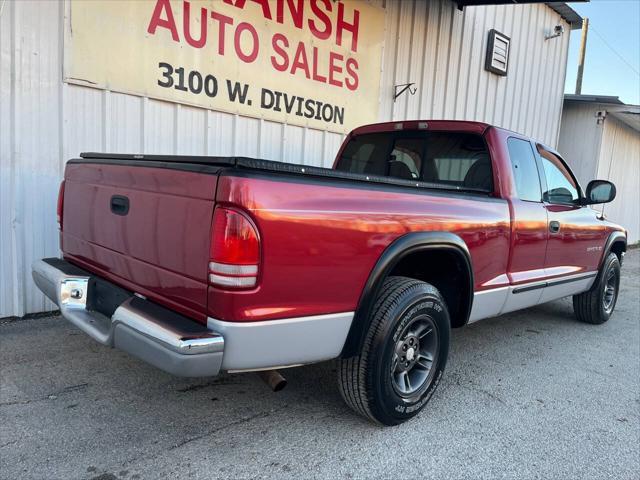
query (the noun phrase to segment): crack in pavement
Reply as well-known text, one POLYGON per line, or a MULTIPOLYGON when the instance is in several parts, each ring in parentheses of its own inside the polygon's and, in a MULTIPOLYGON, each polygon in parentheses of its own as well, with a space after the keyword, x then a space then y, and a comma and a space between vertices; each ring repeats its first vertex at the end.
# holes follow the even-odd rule
POLYGON ((202 384, 195 384, 175 390, 177 391, 175 392, 184 393, 195 391, 206 388, 212 386, 238 385, 242 383, 242 382, 232 379, 229 377, 221 377, 206 383, 202 384))
POLYGON ((18 400, 14 401, 2 402, 0 403, 0 407, 9 406, 13 405, 28 404, 41 401, 46 400, 46 398, 38 398, 40 399, 26 400, 18 400))
POLYGON ((68 393, 75 392, 86 389, 89 385, 89 383, 83 383, 81 384, 73 385, 65 387, 61 389, 45 395, 45 396, 33 399, 19 400, 10 401, 6 402, 1 402, 0 407, 16 405, 25 405, 39 402, 49 400, 53 400, 57 399, 59 395, 62 395, 68 393))
POLYGON ((507 404, 503 399, 487 390, 472 383, 466 384, 462 383, 462 379, 457 372, 450 372, 448 380, 456 386, 467 390, 472 391, 483 394, 496 401, 506 406, 507 404))
POLYGON ((258 418, 266 418, 288 407, 284 404, 282 407, 259 413, 231 422, 225 425, 213 429, 203 434, 195 436, 180 442, 168 448, 167 450, 171 451, 193 442, 201 439, 213 434, 231 427, 244 424, 258 418))
POLYGON ((266 418, 272 415, 289 408, 289 404, 284 404, 280 407, 254 414, 247 417, 244 417, 214 428, 202 434, 185 439, 158 452, 152 455, 145 455, 145 454, 137 456, 120 464, 123 468, 132 469, 141 459, 152 460, 166 453, 180 448, 191 443, 202 439, 214 434, 232 427, 248 423, 256 419, 262 418, 266 418))

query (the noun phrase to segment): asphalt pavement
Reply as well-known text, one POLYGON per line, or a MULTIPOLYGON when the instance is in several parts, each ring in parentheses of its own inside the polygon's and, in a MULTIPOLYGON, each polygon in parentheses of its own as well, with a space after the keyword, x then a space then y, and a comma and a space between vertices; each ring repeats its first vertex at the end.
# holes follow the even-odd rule
POLYGON ((213 379, 176 379, 123 353, 100 346, 59 317, 0 322, 0 479, 96 479, 107 480, 161 478, 242 479, 262 478, 397 479, 499 479, 640 479, 640 251, 628 253, 623 270, 622 290, 613 319, 603 326, 585 325, 574 320, 570 298, 485 321, 454 331, 448 367, 436 394, 418 418, 392 429, 375 426, 351 412, 339 397, 332 362, 283 371, 290 384, 282 392, 272 393, 255 374, 226 375, 213 379))

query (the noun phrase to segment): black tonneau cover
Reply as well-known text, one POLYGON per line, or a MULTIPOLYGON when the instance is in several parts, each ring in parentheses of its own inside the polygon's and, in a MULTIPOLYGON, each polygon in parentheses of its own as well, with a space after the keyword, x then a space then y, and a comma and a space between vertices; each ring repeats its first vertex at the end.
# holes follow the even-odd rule
POLYGON ((369 183, 393 185, 407 187, 488 194, 486 190, 395 178, 354 173, 339 171, 334 169, 245 157, 199 156, 129 154, 117 154, 90 152, 84 152, 80 154, 81 159, 72 159, 68 163, 81 163, 85 161, 93 163, 111 163, 137 165, 144 165, 147 161, 149 166, 160 166, 160 164, 180 164, 192 171, 209 170, 212 166, 216 172, 223 168, 269 172, 348 180, 369 183))

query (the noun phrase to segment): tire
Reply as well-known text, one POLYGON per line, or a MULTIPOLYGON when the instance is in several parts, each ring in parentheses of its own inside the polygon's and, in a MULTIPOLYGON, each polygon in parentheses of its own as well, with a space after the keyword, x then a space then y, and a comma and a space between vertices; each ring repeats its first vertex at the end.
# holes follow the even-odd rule
POLYGON ((385 280, 376 300, 372 313, 373 317, 366 333, 362 348, 357 356, 346 359, 339 359, 337 368, 339 389, 344 400, 353 410, 374 422, 384 425, 396 425, 404 422, 418 414, 433 395, 444 371, 448 355, 450 336, 450 321, 447 306, 438 290, 430 284, 405 277, 390 277, 385 280))
POLYGON ((609 253, 604 263, 601 271, 593 286, 589 291, 573 296, 573 307, 576 318, 583 322, 593 324, 602 324, 609 320, 615 307, 619 291, 620 281, 620 265, 618 257, 615 253, 609 253))

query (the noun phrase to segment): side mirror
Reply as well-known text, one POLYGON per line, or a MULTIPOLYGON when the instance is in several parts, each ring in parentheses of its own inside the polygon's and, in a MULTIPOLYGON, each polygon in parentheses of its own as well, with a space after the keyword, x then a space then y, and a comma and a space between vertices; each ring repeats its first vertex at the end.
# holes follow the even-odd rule
POLYGON ((587 205, 607 203, 612 201, 616 196, 616 188, 614 184, 608 181, 602 180, 594 180, 588 183, 586 191, 586 197, 583 201, 583 204, 587 205))

